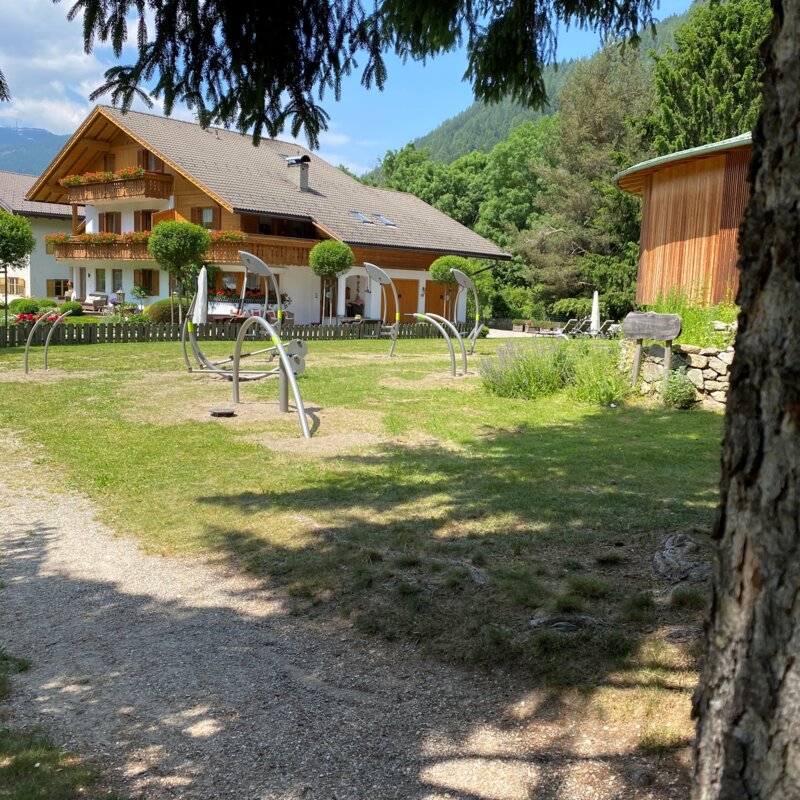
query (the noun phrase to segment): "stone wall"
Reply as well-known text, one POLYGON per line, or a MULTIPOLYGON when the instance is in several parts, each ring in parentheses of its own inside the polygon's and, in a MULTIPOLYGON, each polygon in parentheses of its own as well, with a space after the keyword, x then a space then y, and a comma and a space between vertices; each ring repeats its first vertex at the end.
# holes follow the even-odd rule
MULTIPOLYGON (((707 408, 723 408, 726 402, 729 383, 729 369, 733 360, 734 348, 730 347, 721 350, 716 348, 702 348, 697 346, 680 344, 673 346, 671 369, 685 368, 687 376, 694 386, 697 401, 707 408)), ((654 344, 643 349, 640 373, 639 391, 644 395, 659 395, 664 385, 663 361, 664 351, 663 345, 654 344)), ((629 370, 632 365, 635 342, 626 340, 623 344, 623 354, 629 370)))

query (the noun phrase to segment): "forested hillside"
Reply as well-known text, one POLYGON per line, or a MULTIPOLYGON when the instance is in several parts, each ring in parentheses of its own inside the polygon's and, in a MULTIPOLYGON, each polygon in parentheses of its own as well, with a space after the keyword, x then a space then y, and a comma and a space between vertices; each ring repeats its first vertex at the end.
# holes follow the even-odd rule
MULTIPOLYGON (((611 43, 589 59, 575 62, 552 104, 558 111, 518 125, 486 152, 476 149, 445 163, 414 143, 387 153, 370 179, 379 185, 413 193, 503 247, 514 258, 484 274, 481 288, 494 316, 517 318, 564 318, 588 313, 594 289, 599 290, 603 315, 619 319, 634 307, 640 221, 640 199, 615 188, 614 174, 649 157, 723 139, 750 129, 756 116, 760 94, 758 78, 763 70, 759 48, 768 33, 771 13, 768 0, 729 0, 712 5, 696 4, 687 15, 661 26, 660 43, 670 40, 659 52, 611 43)), ((513 105, 500 106, 503 125, 513 120, 513 105)))
MULTIPOLYGON (((541 117, 553 113, 557 98, 571 77, 577 65, 589 59, 574 59, 547 66, 544 72, 545 87, 552 103, 545 109, 532 109, 507 99, 491 106, 478 101, 456 116, 443 122, 432 131, 414 141, 416 148, 426 149, 433 160, 449 163, 459 157, 475 150, 488 152, 499 142, 508 137, 512 130, 527 121, 535 121, 541 117)), ((638 47, 639 56, 649 60, 651 50, 661 53, 665 47, 674 44, 675 30, 686 21, 687 13, 666 18, 658 24, 656 35, 649 31, 645 32, 638 47)))

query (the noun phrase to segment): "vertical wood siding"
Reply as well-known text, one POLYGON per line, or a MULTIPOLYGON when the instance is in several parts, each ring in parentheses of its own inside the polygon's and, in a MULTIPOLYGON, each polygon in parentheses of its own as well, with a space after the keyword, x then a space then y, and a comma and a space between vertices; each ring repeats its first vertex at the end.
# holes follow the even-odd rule
POLYGON ((736 266, 738 226, 749 197, 747 178, 749 150, 740 151, 700 158, 660 169, 646 178, 643 194, 644 201, 637 289, 637 303, 648 304, 655 302, 658 297, 677 290, 704 304, 711 304, 734 298, 739 283, 736 266))

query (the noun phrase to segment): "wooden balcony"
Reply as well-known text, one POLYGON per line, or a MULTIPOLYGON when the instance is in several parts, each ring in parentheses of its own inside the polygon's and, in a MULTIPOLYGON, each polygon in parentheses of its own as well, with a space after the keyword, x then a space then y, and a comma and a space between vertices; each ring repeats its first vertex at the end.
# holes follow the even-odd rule
MULTIPOLYGON (((244 249, 272 265, 290 265, 307 266, 309 253, 317 241, 297 238, 252 235, 244 242, 213 242, 206 254, 205 260, 212 264, 242 265, 237 252, 244 249)), ((134 261, 151 260, 145 242, 127 242, 93 243, 76 240, 51 244, 56 260, 129 260, 134 261)))
POLYGON ((151 172, 146 172, 143 177, 129 180, 90 183, 68 187, 69 202, 77 204, 90 204, 98 202, 137 198, 169 199, 172 193, 173 185, 173 176, 168 174, 151 172))

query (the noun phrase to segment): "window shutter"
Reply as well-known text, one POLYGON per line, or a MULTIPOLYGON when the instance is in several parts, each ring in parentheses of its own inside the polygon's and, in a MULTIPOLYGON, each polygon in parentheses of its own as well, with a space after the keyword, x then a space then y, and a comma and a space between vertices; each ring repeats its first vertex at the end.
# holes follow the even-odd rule
POLYGON ((158 269, 153 269, 155 270, 151 270, 151 288, 150 292, 151 296, 155 296, 159 295, 160 291, 159 284, 159 278, 160 274, 158 269))
POLYGON ((164 170, 164 161, 157 157, 154 157, 154 171, 162 173, 164 170))
POLYGON ((137 150, 137 166, 141 168, 146 168, 147 164, 147 151, 143 149, 137 150))
POLYGON ((241 215, 241 229, 244 233, 253 234, 259 234, 259 217, 254 215, 241 215))
POLYGON ((114 212, 114 232, 118 234, 122 232, 121 229, 121 212, 114 212))
POLYGON ((236 290, 237 294, 241 295, 244 281, 244 273, 242 272, 235 273, 236 286, 236 290))
POLYGON ((198 207, 191 207, 191 222, 199 225, 201 222, 201 209, 198 207))
POLYGON ((55 284, 55 279, 48 279, 46 283, 47 283, 47 297, 56 297, 55 284))
POLYGON ((142 286, 142 270, 134 270, 134 276, 133 281, 134 287, 142 286))
POLYGON ((221 210, 219 206, 213 206, 213 214, 212 229, 216 231, 221 230, 221 210))
POLYGON ((142 227, 142 211, 137 209, 134 213, 134 232, 142 232, 143 228, 142 227))
POLYGON ((98 233, 102 233, 106 232, 106 214, 101 212, 98 216, 98 233))

